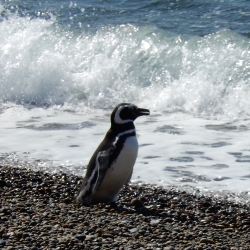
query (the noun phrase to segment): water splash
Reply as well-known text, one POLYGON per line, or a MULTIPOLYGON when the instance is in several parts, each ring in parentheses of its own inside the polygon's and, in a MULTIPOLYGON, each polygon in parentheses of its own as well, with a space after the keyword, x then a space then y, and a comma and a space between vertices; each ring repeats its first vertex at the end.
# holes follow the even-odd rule
POLYGON ((93 108, 110 108, 122 101, 132 102, 146 106, 150 106, 154 109, 167 112, 184 112, 199 116, 241 118, 249 118, 250 114, 248 110, 250 89, 248 82, 250 74, 250 51, 249 40, 229 30, 224 30, 202 37, 191 37, 173 34, 152 26, 139 26, 130 24, 113 26, 105 26, 92 33, 66 31, 60 28, 55 17, 48 19, 21 17, 17 15, 11 15, 0 23, 0 31, 3 35, 0 39, 0 69, 0 99, 1 103, 12 102, 19 104, 50 105, 87 106, 93 108))

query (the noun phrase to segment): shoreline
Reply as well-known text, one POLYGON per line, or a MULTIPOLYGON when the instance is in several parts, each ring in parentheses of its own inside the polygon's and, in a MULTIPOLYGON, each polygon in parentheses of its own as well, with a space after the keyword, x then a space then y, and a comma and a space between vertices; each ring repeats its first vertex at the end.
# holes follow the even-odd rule
POLYGON ((131 184, 123 188, 119 196, 118 205, 124 207, 123 211, 117 211, 108 204, 100 204, 88 207, 73 203, 73 199, 81 185, 81 177, 62 173, 54 174, 22 168, 18 168, 5 165, 0 167, 0 188, 1 192, 0 225, 0 249, 7 249, 120 249, 173 249, 236 249, 250 249, 250 205, 228 201, 225 199, 192 194, 172 188, 170 189, 146 185, 131 184))

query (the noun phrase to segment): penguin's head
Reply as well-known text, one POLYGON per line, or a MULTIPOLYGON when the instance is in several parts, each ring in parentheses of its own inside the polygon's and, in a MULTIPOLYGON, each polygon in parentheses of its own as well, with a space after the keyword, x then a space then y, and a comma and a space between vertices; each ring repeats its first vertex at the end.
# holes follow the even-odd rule
POLYGON ((148 109, 138 108, 136 105, 128 103, 121 103, 116 106, 111 115, 111 123, 120 124, 124 124, 129 122, 133 122, 137 117, 150 114, 150 112, 148 109))

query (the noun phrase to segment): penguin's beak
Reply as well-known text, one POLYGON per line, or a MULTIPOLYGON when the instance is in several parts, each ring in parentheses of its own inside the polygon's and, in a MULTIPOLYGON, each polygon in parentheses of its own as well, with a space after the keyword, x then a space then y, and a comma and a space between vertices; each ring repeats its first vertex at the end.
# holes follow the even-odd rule
POLYGON ((137 116, 150 115, 150 111, 148 109, 138 108, 138 111, 137 116))

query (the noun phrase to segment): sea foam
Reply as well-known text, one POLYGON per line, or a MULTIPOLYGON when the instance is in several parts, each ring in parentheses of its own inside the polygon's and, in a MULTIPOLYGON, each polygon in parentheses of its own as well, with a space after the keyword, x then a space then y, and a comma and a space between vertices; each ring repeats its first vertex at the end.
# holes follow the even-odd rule
POLYGON ((111 108, 122 100, 151 106, 155 110, 171 112, 181 111, 200 116, 218 116, 234 118, 248 118, 249 94, 248 80, 250 72, 250 52, 248 39, 228 30, 224 30, 202 37, 191 37, 173 34, 151 26, 143 27, 129 24, 110 27, 104 27, 93 33, 80 32, 74 33, 60 29, 55 16, 48 20, 36 18, 34 19, 12 15, 0 23, 1 36, 0 41, 1 58, 0 63, 1 70, 0 75, 1 87, 0 98, 1 102, 13 102, 18 104, 53 105, 69 105, 96 108, 111 108))

